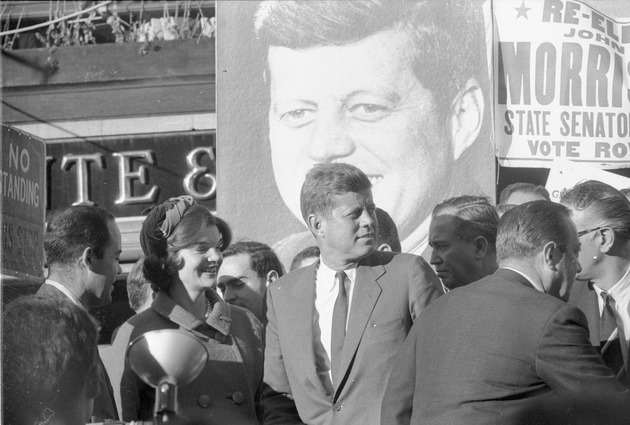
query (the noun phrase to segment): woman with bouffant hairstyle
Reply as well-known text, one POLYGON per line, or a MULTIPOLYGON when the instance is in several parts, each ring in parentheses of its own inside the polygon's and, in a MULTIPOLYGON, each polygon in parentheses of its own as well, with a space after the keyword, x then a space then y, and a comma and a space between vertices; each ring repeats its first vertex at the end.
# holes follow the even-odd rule
MULTIPOLYGON (((112 346, 125 350, 129 342, 146 332, 161 329, 178 329, 189 332, 203 342, 209 354, 209 359, 204 369, 194 381, 178 390, 179 415, 205 423, 258 424, 258 396, 262 382, 263 361, 262 354, 262 325, 250 312, 242 308, 226 304, 215 291, 218 271, 222 261, 221 251, 230 244, 231 233, 227 224, 188 196, 179 196, 151 208, 142 226, 140 241, 145 256, 143 273, 157 294, 150 308, 131 318, 121 327, 112 346)), ((125 359, 125 366, 120 386, 122 416, 125 421, 152 420, 154 404, 154 390, 138 378, 125 359)))

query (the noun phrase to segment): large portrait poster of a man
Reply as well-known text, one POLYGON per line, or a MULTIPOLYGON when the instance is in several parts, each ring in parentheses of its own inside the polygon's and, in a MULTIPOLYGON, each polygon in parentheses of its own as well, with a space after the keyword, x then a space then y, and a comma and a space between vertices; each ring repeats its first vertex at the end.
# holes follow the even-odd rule
POLYGON ((364 0, 340 1, 217 2, 218 33, 217 38, 217 125, 218 213, 229 221, 237 237, 258 240, 273 246, 286 267, 299 250, 315 243, 301 219, 299 193, 306 172, 317 163, 343 162, 358 166, 371 178, 376 205, 389 213, 397 225, 403 251, 422 254, 427 246, 430 213, 436 204, 448 198, 464 194, 495 196, 495 164, 491 134, 489 72, 482 1, 460 0, 438 1, 429 0, 407 1, 364 0))

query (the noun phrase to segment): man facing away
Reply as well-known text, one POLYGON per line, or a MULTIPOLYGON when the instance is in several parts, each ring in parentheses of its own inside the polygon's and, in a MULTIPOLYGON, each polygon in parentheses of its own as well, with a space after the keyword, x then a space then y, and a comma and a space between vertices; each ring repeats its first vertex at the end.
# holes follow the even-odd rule
MULTIPOLYGON (((121 270, 119 259, 121 252, 121 235, 114 218, 107 210, 94 206, 79 205, 53 212, 49 217, 44 238, 44 246, 50 275, 36 293, 41 296, 66 299, 88 311, 90 307, 99 307, 110 303, 114 283, 121 270)), ((93 418, 97 421, 108 419, 119 419, 110 380, 99 356, 98 360, 101 367, 101 374, 99 382, 100 393, 94 402, 93 418)))
POLYGON ((537 200, 550 200, 550 196, 546 188, 540 185, 535 185, 531 183, 522 182, 518 182, 509 185, 502 190, 499 196, 499 204, 506 205, 518 205, 537 200))
POLYGON ((267 316, 263 402, 266 424, 378 424, 384 385, 395 365, 393 359, 414 321, 424 309, 442 293, 441 285, 428 264, 420 257, 376 250, 376 220, 370 180, 362 171, 351 165, 340 163, 318 164, 307 174, 301 192, 301 212, 322 253, 317 263, 294 271, 269 285, 266 296, 267 316))
POLYGON ((319 247, 315 246, 309 246, 296 254, 293 258, 291 262, 289 272, 299 268, 305 267, 319 260, 320 254, 319 247))
POLYGON ((2 351, 3 383, 3 423, 17 425, 45 424, 50 425, 83 425, 90 420, 92 413, 92 402, 98 393, 99 365, 97 352, 98 334, 97 323, 85 310, 67 299, 31 295, 18 298, 7 306, 3 314, 2 351))
MULTIPOLYGON (((500 268, 494 274, 449 292, 427 308, 413 327, 395 362, 396 366, 389 382, 383 402, 382 424, 466 424, 514 424, 524 409, 554 394, 562 396, 607 395, 617 397, 624 389, 589 342, 586 319, 580 310, 565 303, 575 275, 580 269, 578 258, 580 243, 568 208, 548 201, 534 201, 514 208, 504 214, 499 223, 497 239, 497 255, 500 268)), ((625 402, 630 401, 625 391, 625 402)))
POLYGON ((450 290, 473 282, 495 272, 497 268, 496 253, 496 238, 498 222, 498 215, 494 206, 484 197, 465 195, 448 199, 437 205, 433 210, 429 233, 429 244, 432 249, 430 262, 434 267, 445 288, 450 290))
POLYGON ((229 246, 222 252, 223 260, 218 273, 218 287, 221 291, 224 299, 227 303, 240 306, 249 310, 264 324, 263 310, 264 296, 268 284, 274 281, 283 275, 283 267, 279 259, 270 247, 263 243, 252 241, 239 241, 229 246))
MULTIPOLYGON (((263 1, 256 15, 256 34, 267 57, 266 77, 270 93, 269 136, 275 180, 284 202, 296 217, 300 217, 300 186, 306 173, 317 163, 345 162, 357 166, 371 179, 376 204, 390 213, 398 228, 403 251, 420 255, 426 249, 431 208, 444 196, 454 196, 492 189, 492 174, 477 171, 492 154, 488 136, 487 77, 486 47, 480 1, 432 0, 400 1, 363 0, 359 1, 263 1)), ((300 245, 294 252, 313 243, 311 235, 304 231, 300 245)))
POLYGON ((378 225, 376 238, 377 242, 377 250, 381 250, 395 252, 402 252, 402 250, 396 224, 388 213, 383 209, 376 207, 375 212, 378 225))
POLYGON ((580 253, 580 263, 583 269, 578 274, 568 303, 579 307, 584 313, 588 321, 591 342, 601 354, 605 362, 617 375, 620 380, 626 387, 630 389, 630 377, 628 355, 628 350, 630 339, 630 203, 620 191, 602 182, 590 180, 578 184, 571 189, 562 193, 560 202, 572 210, 572 217, 575 223, 582 246, 580 253))

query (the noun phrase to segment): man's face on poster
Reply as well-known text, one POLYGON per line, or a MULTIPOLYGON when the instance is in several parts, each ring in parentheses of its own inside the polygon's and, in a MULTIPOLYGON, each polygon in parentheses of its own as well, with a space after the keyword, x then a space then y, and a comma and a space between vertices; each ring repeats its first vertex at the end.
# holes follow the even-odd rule
POLYGON ((367 174, 373 184, 373 194, 377 206, 390 212, 403 240, 430 215, 431 209, 448 194, 450 168, 454 160, 450 138, 444 134, 448 124, 440 119, 432 93, 420 83, 413 71, 408 36, 401 31, 387 30, 350 44, 335 46, 324 46, 298 50, 275 46, 270 47, 268 57, 270 77, 270 106, 269 117, 271 150, 276 183, 284 201, 296 217, 300 217, 300 190, 305 174, 316 163, 343 162, 355 165, 367 174))

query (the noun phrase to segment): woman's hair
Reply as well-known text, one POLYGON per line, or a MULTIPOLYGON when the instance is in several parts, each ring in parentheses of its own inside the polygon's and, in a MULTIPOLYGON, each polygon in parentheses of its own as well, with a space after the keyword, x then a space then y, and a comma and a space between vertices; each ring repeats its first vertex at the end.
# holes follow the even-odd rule
POLYGON ((194 246, 204 234, 207 227, 214 226, 218 228, 221 238, 218 249, 222 251, 231 243, 231 230, 225 221, 213 215, 206 207, 199 204, 190 197, 181 196, 167 201, 151 208, 143 224, 140 236, 141 246, 146 257, 143 266, 144 277, 150 282, 154 291, 166 291, 179 269, 179 263, 177 259, 177 254, 180 250, 194 246))

